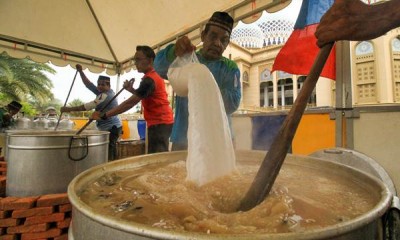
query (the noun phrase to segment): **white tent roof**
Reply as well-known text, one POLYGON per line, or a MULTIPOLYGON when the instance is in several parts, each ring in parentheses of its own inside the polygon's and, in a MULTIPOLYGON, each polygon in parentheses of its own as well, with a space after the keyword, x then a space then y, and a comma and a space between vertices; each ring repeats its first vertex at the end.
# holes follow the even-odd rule
POLYGON ((235 21, 253 19, 255 14, 265 10, 276 11, 288 5, 291 0, 0 0, 0 53, 5 51, 13 57, 22 58, 28 57, 37 62, 50 62, 59 66, 74 65, 79 63, 97 73, 107 70, 108 75, 129 70, 133 67, 131 60, 137 45, 149 45, 156 49, 162 48, 167 44, 174 41, 179 36, 187 34, 196 44, 200 42, 200 33, 205 23, 214 11, 227 11, 234 17, 235 21))

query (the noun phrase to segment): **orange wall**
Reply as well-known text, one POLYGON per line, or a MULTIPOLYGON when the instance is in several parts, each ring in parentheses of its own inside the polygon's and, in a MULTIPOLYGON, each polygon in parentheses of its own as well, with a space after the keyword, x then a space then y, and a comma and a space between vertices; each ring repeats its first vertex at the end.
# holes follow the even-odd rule
MULTIPOLYGON (((122 139, 129 139, 130 137, 130 132, 128 124, 128 120, 122 120, 123 130, 122 139)), ((73 120, 75 123, 75 125, 74 129, 77 130, 78 130, 84 126, 88 121, 88 119, 70 119, 73 120)))
POLYGON ((295 135, 292 146, 292 150, 293 154, 297 154, 308 155, 318 150, 328 148, 335 147, 335 120, 329 120, 329 113, 317 114, 304 114, 301 120, 295 135))

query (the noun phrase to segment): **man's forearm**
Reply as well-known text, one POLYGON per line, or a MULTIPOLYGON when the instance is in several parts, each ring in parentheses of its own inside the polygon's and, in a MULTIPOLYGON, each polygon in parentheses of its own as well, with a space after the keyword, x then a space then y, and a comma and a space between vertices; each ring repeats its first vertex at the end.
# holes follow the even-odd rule
POLYGON ((85 107, 83 106, 85 105, 79 105, 81 106, 68 107, 68 108, 71 112, 76 111, 86 111, 85 107))
POLYGON ((90 84, 90 81, 86 76, 83 71, 79 71, 80 76, 81 76, 82 81, 86 86, 89 82, 90 84))
POLYGON ((113 108, 105 113, 106 117, 109 117, 117 115, 122 113, 130 109, 138 103, 141 99, 135 95, 132 95, 131 97, 126 100, 116 107, 113 108))

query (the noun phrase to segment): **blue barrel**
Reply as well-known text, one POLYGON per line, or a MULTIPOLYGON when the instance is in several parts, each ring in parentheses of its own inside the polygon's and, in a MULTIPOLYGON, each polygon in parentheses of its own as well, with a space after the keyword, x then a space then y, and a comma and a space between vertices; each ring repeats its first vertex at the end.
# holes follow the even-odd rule
POLYGON ((137 125, 138 133, 140 137, 140 140, 145 140, 146 132, 146 121, 144 119, 141 119, 137 120, 137 125))

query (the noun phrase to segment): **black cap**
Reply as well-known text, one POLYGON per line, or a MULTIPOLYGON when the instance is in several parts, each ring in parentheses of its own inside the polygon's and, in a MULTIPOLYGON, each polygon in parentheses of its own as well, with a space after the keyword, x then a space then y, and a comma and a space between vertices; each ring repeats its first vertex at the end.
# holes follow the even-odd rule
POLYGON ((22 107, 22 106, 19 102, 15 101, 13 101, 9 103, 8 106, 10 108, 12 108, 19 111, 22 107))
POLYGON ((231 33, 233 27, 233 23, 234 23, 233 19, 228 13, 224 12, 214 12, 207 24, 208 25, 213 25, 222 28, 230 33, 231 33))
POLYGON ((98 78, 98 81, 105 81, 109 83, 110 81, 110 77, 102 75, 101 74, 98 78))

